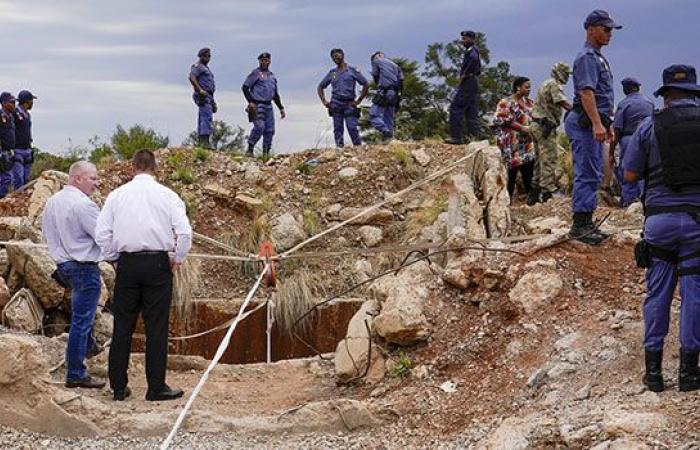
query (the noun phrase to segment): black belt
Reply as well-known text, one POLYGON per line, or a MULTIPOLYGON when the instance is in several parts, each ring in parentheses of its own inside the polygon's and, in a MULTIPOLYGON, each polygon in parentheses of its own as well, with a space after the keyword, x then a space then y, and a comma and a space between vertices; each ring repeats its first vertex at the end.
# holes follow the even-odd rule
POLYGON ((257 105, 261 104, 264 105, 271 105, 272 103, 272 101, 252 101, 257 105))
POLYGON ((167 251, 163 250, 149 250, 149 251, 127 252, 122 252, 121 251, 120 256, 148 256, 167 255, 167 251))
POLYGON ((70 260, 59 264, 72 263, 73 263, 81 265, 97 265, 98 263, 99 262, 89 261, 82 261, 70 260))

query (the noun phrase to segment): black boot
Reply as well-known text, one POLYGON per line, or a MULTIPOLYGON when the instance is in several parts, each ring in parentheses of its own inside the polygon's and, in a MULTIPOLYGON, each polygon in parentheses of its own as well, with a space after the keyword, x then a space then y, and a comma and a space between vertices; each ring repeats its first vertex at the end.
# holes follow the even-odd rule
POLYGON ((528 195, 526 203, 529 206, 533 206, 536 204, 540 201, 540 191, 539 187, 532 187, 528 195))
POLYGON ((210 147, 210 136, 208 135, 199 135, 198 139, 198 143, 201 148, 209 149, 210 147))
POLYGON ((692 391, 700 389, 700 371, 698 367, 698 358, 699 352, 697 351, 688 352, 681 349, 680 353, 679 376, 678 389, 682 392, 692 391))
POLYGON ((543 190, 541 194, 541 199, 539 200, 543 203, 545 203, 552 198, 552 193, 547 190, 543 190))
POLYGON ((254 145, 252 144, 248 144, 248 148, 246 153, 246 157, 247 156, 251 157, 254 156, 254 145))
POLYGON ((269 147, 263 147, 263 156, 265 157, 269 157, 270 155, 271 148, 269 147))
POLYGON ((569 233, 569 236, 582 242, 589 245, 596 245, 603 241, 607 236, 600 235, 595 229, 592 220, 592 213, 573 213, 573 223, 569 233))
POLYGON ((658 350, 645 348, 645 366, 646 370, 643 378, 643 382, 651 392, 662 392, 664 389, 664 382, 662 374, 662 359, 663 353, 662 349, 658 350))

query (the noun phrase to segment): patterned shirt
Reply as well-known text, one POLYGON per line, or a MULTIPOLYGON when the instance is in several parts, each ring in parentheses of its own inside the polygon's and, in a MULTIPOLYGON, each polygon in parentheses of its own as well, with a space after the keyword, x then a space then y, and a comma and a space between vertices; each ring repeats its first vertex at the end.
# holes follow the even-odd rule
POLYGON ((564 92, 563 85, 553 78, 549 78, 540 87, 538 91, 532 112, 532 117, 539 119, 547 119, 558 125, 560 124, 562 112, 562 109, 559 103, 564 102, 568 102, 568 98, 564 92))
POLYGON ((517 131, 510 126, 511 123, 517 123, 523 126, 529 126, 531 119, 531 112, 533 105, 533 101, 528 98, 524 98, 519 102, 511 97, 507 97, 499 101, 494 118, 493 125, 497 144, 500 149, 507 168, 512 169, 535 160, 534 144, 529 134, 517 131))

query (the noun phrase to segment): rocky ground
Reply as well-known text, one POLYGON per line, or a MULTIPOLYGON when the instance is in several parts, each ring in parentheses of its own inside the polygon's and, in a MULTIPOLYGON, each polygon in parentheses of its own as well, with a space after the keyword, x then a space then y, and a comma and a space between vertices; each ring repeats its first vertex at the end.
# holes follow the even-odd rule
MULTIPOLYGON (((633 265, 632 248, 642 221, 638 204, 624 210, 601 207, 598 213, 612 237, 596 248, 566 240, 570 200, 564 197, 533 207, 523 206, 519 196, 511 208, 502 208, 502 176, 482 161, 467 161, 459 177, 431 184, 398 201, 391 202, 369 222, 349 226, 313 244, 302 251, 346 250, 423 242, 482 245, 510 252, 463 250, 436 255, 351 294, 368 300, 353 318, 336 354, 267 364, 217 366, 175 440, 174 448, 457 448, 502 449, 578 448, 613 449, 700 449, 699 394, 676 391, 678 304, 674 305, 664 370, 669 388, 659 395, 645 390, 640 381, 643 368, 641 306, 644 293, 643 272, 633 265), (479 235, 493 240, 474 242, 468 238, 479 235), (537 239, 512 239, 522 235, 537 235, 537 239)), ((465 148, 427 142, 286 155, 266 164, 217 154, 197 163, 187 150, 162 150, 160 176, 185 197, 196 231, 243 248, 258 238, 249 231, 255 228, 284 248, 334 224, 358 208, 379 201, 464 155, 465 148), (183 162, 176 158, 188 159, 195 180, 188 185, 175 177, 183 162)), ((186 400, 156 403, 144 401, 143 354, 134 354, 129 374, 134 396, 123 404, 112 403, 109 391, 64 390, 61 360, 65 336, 41 337, 3 328, 0 334, 0 425, 0 448, 154 448, 162 441, 186 400)), ((330 294, 400 263, 404 256, 347 254, 335 260, 289 260, 280 268, 283 283, 304 269, 321 277, 318 288, 330 294)), ((197 296, 235 298, 247 292, 252 272, 223 262, 206 262, 197 296)), ((169 361, 168 383, 191 391, 208 363, 200 357, 175 355, 169 361)), ((28 190, 0 202, 0 236, 3 231, 2 218, 31 216, 33 191, 28 190)), ((126 164, 102 168, 102 195, 129 178, 126 164)), ((54 295, 41 289, 31 274, 11 284, 8 295, 23 286, 33 289, 42 305, 54 295)), ((105 376, 106 354, 90 360, 91 373, 105 376)), ((198 241, 196 252, 215 252, 210 245, 198 241)), ((260 295, 265 298, 273 293, 268 287, 260 295)), ((12 257, 0 277, 12 268, 12 257)))

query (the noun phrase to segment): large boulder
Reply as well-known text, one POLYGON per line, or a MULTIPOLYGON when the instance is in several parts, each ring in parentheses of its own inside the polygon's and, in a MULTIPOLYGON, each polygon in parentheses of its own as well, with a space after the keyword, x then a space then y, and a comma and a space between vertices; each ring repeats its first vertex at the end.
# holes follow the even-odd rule
POLYGON ((39 301, 45 309, 50 309, 60 305, 63 300, 65 293, 65 289, 58 285, 50 276, 56 268, 56 265, 45 248, 27 245, 32 243, 26 240, 24 241, 18 241, 7 245, 8 257, 9 262, 13 269, 17 271, 22 277, 26 286, 34 293, 39 301))
POLYGON ((386 276, 372 283, 370 290, 381 303, 381 312, 375 319, 374 323, 377 334, 392 343, 406 346, 425 340, 430 335, 430 327, 423 312, 424 304, 429 295, 426 285, 433 275, 427 262, 421 261, 401 270, 397 276, 386 276))
POLYGON ((10 217, 0 217, 0 240, 4 241, 8 241, 14 239, 16 234, 20 227, 22 222, 22 217, 10 217))
POLYGON ((357 379, 366 373, 374 378, 381 378, 384 373, 384 359, 378 348, 371 341, 374 317, 379 313, 379 304, 373 300, 365 302, 350 320, 345 338, 338 343, 335 354, 335 370, 338 382, 343 383, 357 379))
POLYGON ((293 215, 289 213, 286 213, 273 220, 271 232, 272 239, 279 251, 288 249, 303 241, 306 237, 306 233, 300 223, 295 219, 293 215))
POLYGON ((486 231, 483 225, 484 210, 476 196, 471 178, 466 173, 459 173, 449 177, 446 182, 448 194, 448 210, 447 231, 448 235, 452 235, 458 229, 462 228, 468 238, 477 239, 481 239, 486 238, 486 231))
POLYGON ((41 223, 41 219, 44 209, 46 203, 49 198, 60 190, 68 181, 68 175, 62 172, 53 170, 47 170, 42 173, 35 183, 32 194, 29 201, 27 217, 29 220, 29 225, 35 228, 40 228, 41 223))
POLYGON ((515 287, 509 292, 509 297, 513 302, 521 304, 526 313, 533 314, 538 308, 551 302, 559 293, 563 287, 563 283, 559 275, 553 270, 548 270, 543 268, 525 274, 517 283, 515 287))
POLYGON ((11 299, 7 305, 3 307, 3 321, 9 328, 30 333, 35 333, 41 331, 43 324, 44 314, 44 310, 40 304, 28 289, 24 288, 18 291, 11 299))
POLYGON ((511 220, 510 211, 510 199, 507 189, 507 173, 501 158, 501 153, 498 147, 489 145, 488 141, 471 142, 467 147, 467 155, 470 155, 465 164, 466 172, 470 174, 475 185, 480 192, 482 202, 486 205, 485 219, 487 232, 489 237, 505 237, 509 233, 511 220))
POLYGON ((6 388, 9 386, 19 382, 29 380, 39 375, 43 375, 47 373, 47 361, 43 356, 41 347, 35 340, 28 336, 7 333, 0 335, 0 354, 3 355, 3 364, 0 364, 0 387, 6 388))

